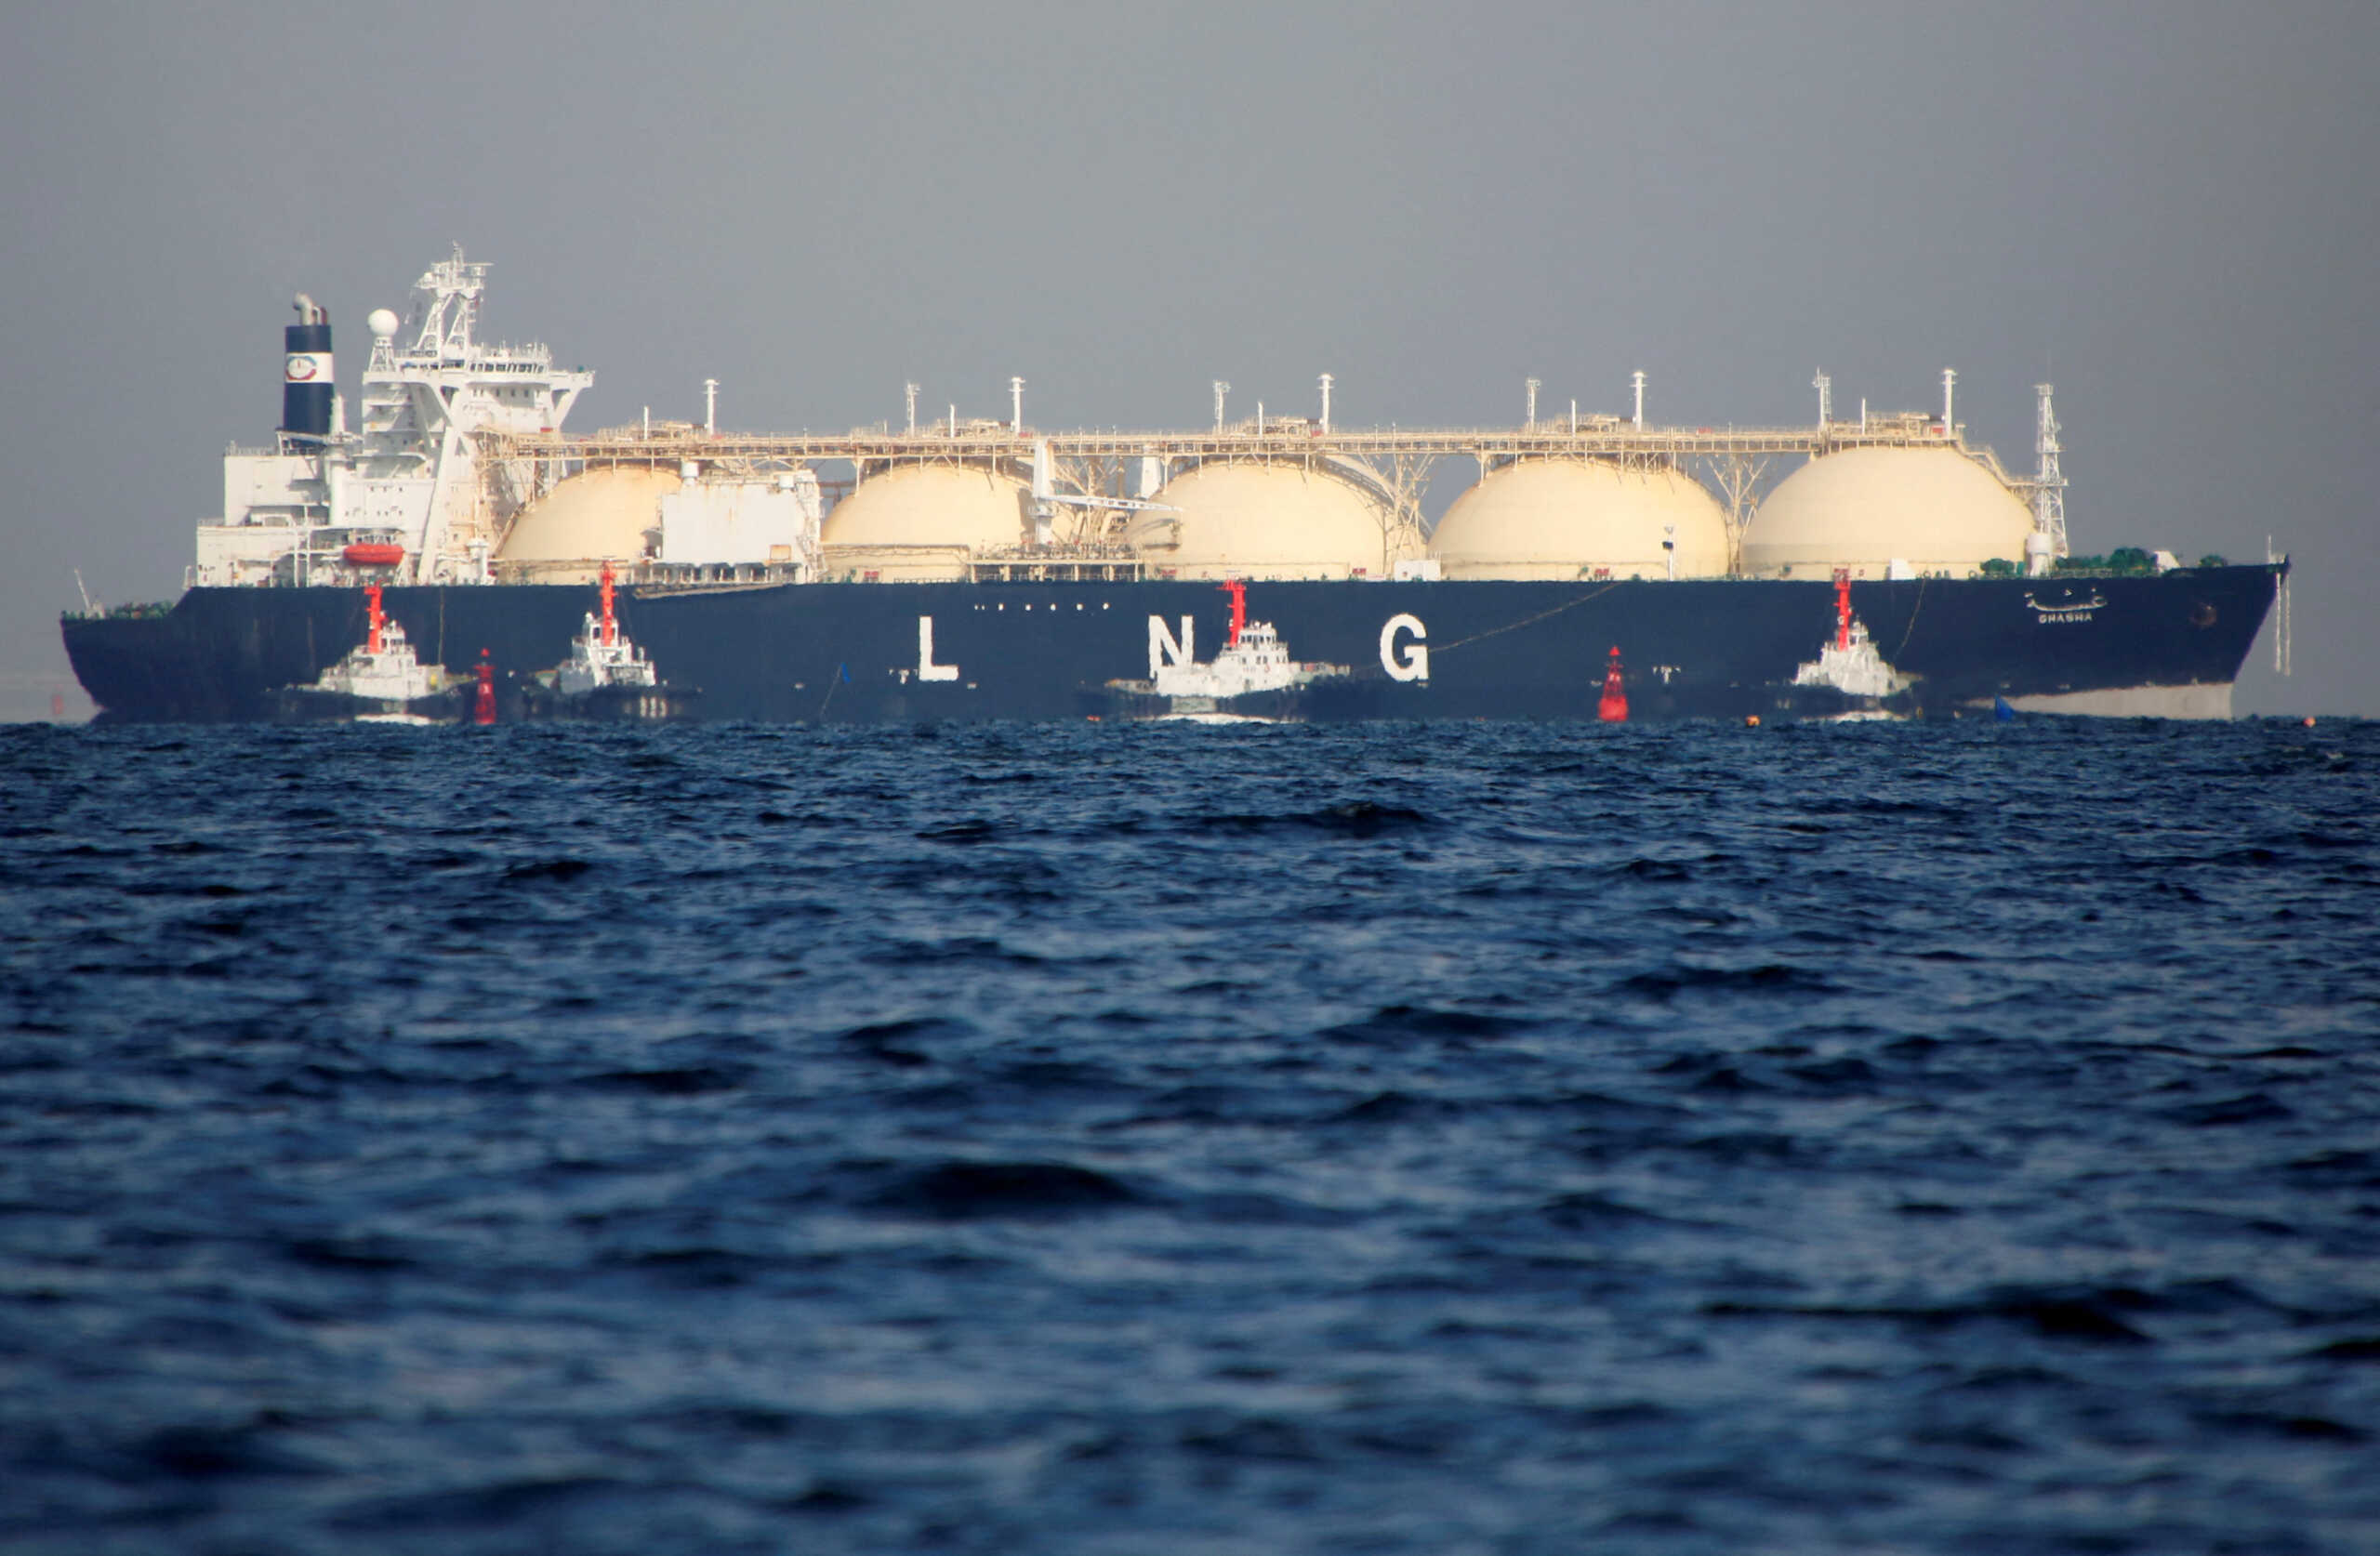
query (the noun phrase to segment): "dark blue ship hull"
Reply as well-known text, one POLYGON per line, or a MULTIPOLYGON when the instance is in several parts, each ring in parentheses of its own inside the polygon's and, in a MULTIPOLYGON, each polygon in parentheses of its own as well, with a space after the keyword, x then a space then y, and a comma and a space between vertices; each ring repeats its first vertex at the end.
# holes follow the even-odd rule
MULTIPOLYGON (((1352 674, 1308 687, 1300 708, 1308 719, 1593 719, 1610 649, 1620 649, 1632 719, 1821 716, 1870 705, 1830 688, 1795 683, 1837 626, 1831 582, 1730 579, 1668 582, 1258 582, 1247 586, 1250 616, 1274 623, 1297 659, 1352 666, 1352 674)), ((1073 718, 1111 680, 1146 679, 1157 653, 1210 659, 1226 640, 1230 601, 1212 583, 826 584, 622 591, 621 625, 673 684, 701 687, 704 719, 861 721, 1073 718)), ((2286 564, 2181 570, 2158 575, 1856 582, 1850 602, 1883 658, 1909 681, 1884 707, 1933 716, 1991 705, 1993 697, 2080 712, 2228 712, 2228 689, 2258 633, 2286 564)), ((362 592, 329 588, 196 588, 162 613, 66 619, 64 641, 82 684, 109 718, 209 721, 271 718, 279 688, 308 683, 364 636, 362 592)), ((466 676, 485 648, 512 686, 560 663, 597 597, 593 585, 389 587, 385 602, 423 657, 466 676)))

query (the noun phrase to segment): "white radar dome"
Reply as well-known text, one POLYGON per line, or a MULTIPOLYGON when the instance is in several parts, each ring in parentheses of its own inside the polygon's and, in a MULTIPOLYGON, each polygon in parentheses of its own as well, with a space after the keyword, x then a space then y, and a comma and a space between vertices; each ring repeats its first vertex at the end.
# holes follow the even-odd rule
POLYGON ((1827 576, 1837 568, 1866 576, 1883 576, 1891 561, 1902 561, 1919 574, 1970 575, 1986 560, 2002 558, 2021 564, 2033 521, 2025 504, 1981 465, 1951 447, 1855 448, 1814 458, 1780 483, 1757 511, 1744 536, 1743 565, 1749 574, 1827 576))
POLYGON ((399 327, 399 317, 395 312, 386 308, 372 310, 366 319, 367 327, 372 335, 379 338, 392 337, 399 327))
POLYGON ((495 556, 498 565, 509 576, 557 583, 593 581, 605 560, 632 563, 648 556, 660 528, 660 499, 681 486, 678 472, 636 466, 594 468, 559 482, 552 491, 522 509, 495 556))
POLYGON ((1725 575, 1730 564, 1725 511, 1701 484, 1673 469, 1630 469, 1609 461, 1537 458, 1495 470, 1460 497, 1440 521, 1428 545, 1445 577, 1478 579, 1567 579, 1591 576, 1661 578, 1669 576, 1672 558, 1663 542, 1673 542, 1676 577, 1725 575))
POLYGON ((1153 500, 1179 510, 1139 512, 1127 532, 1127 541, 1153 566, 1190 578, 1319 579, 1383 574, 1394 560, 1388 555, 1392 515, 1384 503, 1351 481, 1303 463, 1210 463, 1178 477, 1162 487, 1153 500))
POLYGON ((965 578, 972 555, 989 548, 1018 546, 1029 538, 1025 483, 995 469, 972 466, 922 465, 900 467, 867 478, 826 514, 820 533, 826 574, 831 578, 865 578, 873 574, 879 582, 965 578))

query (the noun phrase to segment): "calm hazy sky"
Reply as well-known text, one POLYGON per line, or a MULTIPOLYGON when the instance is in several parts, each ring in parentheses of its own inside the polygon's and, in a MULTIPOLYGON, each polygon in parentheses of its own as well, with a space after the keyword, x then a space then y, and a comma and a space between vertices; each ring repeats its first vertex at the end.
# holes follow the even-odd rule
POLYGON ((0 718, 37 717, 71 680, 55 626, 78 568, 100 599, 172 598, 192 555, 191 524, 219 510, 221 447, 263 439, 278 415, 279 332, 300 288, 330 308, 351 398, 372 306, 404 307, 409 282, 456 239, 494 264, 487 333, 546 341, 600 376, 573 426, 700 412, 700 379, 722 379, 721 423, 740 429, 840 428, 899 415, 905 378, 969 413, 1001 413, 1009 374, 1028 377, 1027 418, 1044 426, 1197 424, 1221 376, 1239 406, 1306 411, 1326 368, 1342 423, 1516 421, 1529 375, 1553 406, 1621 409, 1630 369, 1647 369, 1656 420, 1807 420, 1821 364, 1843 408, 1933 406, 1943 365, 1960 369, 1960 416, 2016 467, 2030 466, 2032 383, 2058 383, 2074 544, 2262 556, 2268 534, 2297 557, 2295 679, 2275 679, 2268 637, 2241 682, 2242 710, 2380 713, 2373 509, 2380 486, 2380 5, 2347 4, 1897 4, 1144 5, 461 7, 9 6, 0 17, 0 178, 7 286, 0 293, 0 718))

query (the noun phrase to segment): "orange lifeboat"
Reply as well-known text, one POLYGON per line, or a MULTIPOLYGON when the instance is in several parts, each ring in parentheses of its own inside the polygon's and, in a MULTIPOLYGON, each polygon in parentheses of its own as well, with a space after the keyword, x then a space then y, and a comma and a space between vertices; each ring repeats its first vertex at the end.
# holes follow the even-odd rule
POLYGON ((402 546, 392 543, 356 543, 345 547, 341 554, 344 561, 353 566, 393 566, 402 562, 404 553, 402 546))

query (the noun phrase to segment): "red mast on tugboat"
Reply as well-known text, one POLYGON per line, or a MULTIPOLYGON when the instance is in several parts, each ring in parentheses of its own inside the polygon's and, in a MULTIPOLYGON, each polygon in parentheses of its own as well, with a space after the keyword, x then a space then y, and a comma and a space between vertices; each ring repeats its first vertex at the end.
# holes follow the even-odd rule
POLYGON ((1236 645, 1246 626, 1246 583, 1243 579, 1233 578, 1223 581, 1219 587, 1231 597, 1231 620, 1226 648, 1236 645))

